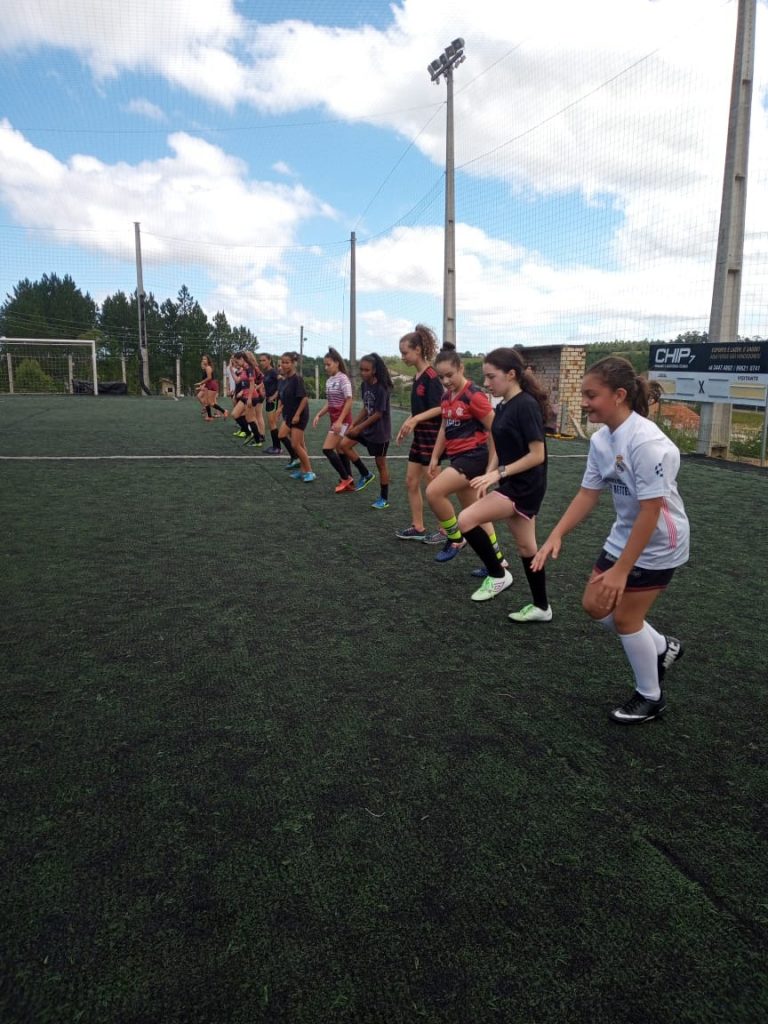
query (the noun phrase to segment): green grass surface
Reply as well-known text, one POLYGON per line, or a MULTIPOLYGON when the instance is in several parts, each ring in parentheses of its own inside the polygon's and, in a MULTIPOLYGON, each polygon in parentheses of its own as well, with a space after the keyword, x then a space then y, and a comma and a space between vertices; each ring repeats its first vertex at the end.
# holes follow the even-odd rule
MULTIPOLYGON (((0 461, 2 523, 1 765, 3 797, 0 1019, 4 1022, 355 1023, 519 1021, 523 1024, 689 1024, 761 1022, 768 1018, 766 849, 765 654, 768 476, 693 460, 684 462, 680 483, 693 526, 692 558, 655 609, 654 624, 684 639, 688 654, 669 675, 666 719, 627 730, 608 723, 606 711, 632 688, 619 643, 588 623, 579 608, 583 583, 611 520, 609 501, 571 537, 548 575, 555 620, 547 626, 515 627, 505 613, 528 600, 522 571, 511 591, 484 606, 471 603, 473 557, 466 552, 446 566, 433 563, 435 549, 396 541, 393 532, 408 522, 403 461, 394 461, 390 511, 371 511, 376 489, 336 496, 331 468, 318 460, 315 485, 286 479, 283 462, 236 447, 228 422, 204 424, 191 400, 0 399, 0 456, 92 456, 88 461, 0 461), (232 459, 100 460, 117 455, 234 455, 232 459)), ((580 482, 585 445, 554 441, 540 537, 551 527, 580 482)), ((317 455, 323 434, 308 432, 317 455)))

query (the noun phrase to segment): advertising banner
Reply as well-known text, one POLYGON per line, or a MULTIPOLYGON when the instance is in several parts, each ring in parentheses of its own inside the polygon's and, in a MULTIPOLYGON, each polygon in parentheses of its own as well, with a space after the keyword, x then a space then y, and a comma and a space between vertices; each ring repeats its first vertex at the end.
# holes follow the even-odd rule
POLYGON ((676 343, 651 345, 649 355, 649 378, 658 380, 664 391, 664 397, 672 400, 692 402, 711 403, 715 402, 765 408, 768 389, 768 342, 743 341, 731 343, 693 344, 676 343))

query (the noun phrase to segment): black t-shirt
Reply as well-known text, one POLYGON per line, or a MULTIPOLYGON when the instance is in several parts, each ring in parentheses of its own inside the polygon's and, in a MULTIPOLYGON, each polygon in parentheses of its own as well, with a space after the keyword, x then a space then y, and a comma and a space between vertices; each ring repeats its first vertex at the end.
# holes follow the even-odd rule
MULTIPOLYGON (((414 380, 411 392, 411 414, 414 416, 440 406, 444 389, 433 366, 427 366, 414 380)), ((434 420, 436 433, 440 425, 440 417, 436 416, 434 420)))
POLYGON ((290 423, 294 416, 302 400, 306 395, 303 377, 299 373, 295 373, 285 379, 282 389, 283 418, 286 423, 290 423))
POLYGON ((273 368, 269 368, 264 373, 264 381, 265 393, 267 400, 274 401, 278 390, 278 380, 277 371, 273 368))
POLYGON ((544 424, 540 405, 534 397, 524 391, 497 406, 492 426, 492 432, 500 466, 510 465, 529 453, 531 442, 545 442, 545 458, 543 463, 523 472, 502 478, 498 489, 519 504, 523 511, 534 514, 538 511, 546 490, 547 474, 547 457, 544 424))

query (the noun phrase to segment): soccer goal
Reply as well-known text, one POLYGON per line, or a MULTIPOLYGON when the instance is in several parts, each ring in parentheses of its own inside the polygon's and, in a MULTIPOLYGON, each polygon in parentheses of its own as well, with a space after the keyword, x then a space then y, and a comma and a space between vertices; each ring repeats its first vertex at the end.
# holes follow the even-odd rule
POLYGON ((98 395, 98 380, 95 342, 91 340, 47 339, 28 339, 0 338, 0 393, 13 394, 89 394, 98 395))

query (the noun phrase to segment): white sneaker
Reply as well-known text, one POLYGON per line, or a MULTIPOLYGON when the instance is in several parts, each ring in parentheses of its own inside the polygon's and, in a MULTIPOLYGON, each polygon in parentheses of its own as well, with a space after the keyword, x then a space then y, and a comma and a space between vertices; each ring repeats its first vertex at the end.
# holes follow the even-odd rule
POLYGON ((528 604, 519 611, 509 613, 508 618, 513 621, 522 623, 537 622, 548 622, 552 620, 553 616, 551 605, 545 611, 532 604, 528 604))
POLYGON ((471 595, 471 599, 477 602, 490 600, 512 585, 513 579, 511 572, 505 570, 503 577, 499 578, 488 576, 484 579, 480 587, 471 595))

